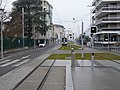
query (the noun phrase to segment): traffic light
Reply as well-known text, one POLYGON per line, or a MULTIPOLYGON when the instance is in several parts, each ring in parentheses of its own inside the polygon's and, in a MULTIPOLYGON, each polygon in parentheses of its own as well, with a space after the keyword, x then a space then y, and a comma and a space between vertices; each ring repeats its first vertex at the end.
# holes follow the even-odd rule
POLYGON ((96 33, 97 27, 95 26, 91 26, 91 33, 96 33))
POLYGON ((97 27, 95 26, 91 26, 91 38, 94 32, 95 34, 97 30, 97 27))

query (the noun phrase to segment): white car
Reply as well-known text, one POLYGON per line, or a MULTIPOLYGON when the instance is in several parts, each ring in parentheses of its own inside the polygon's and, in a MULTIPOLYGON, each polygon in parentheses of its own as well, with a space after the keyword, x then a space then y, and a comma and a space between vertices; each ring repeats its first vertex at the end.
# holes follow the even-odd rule
POLYGON ((40 42, 39 47, 45 47, 46 45, 46 41, 45 41, 41 43, 40 42))
POLYGON ((43 44, 39 44, 39 47, 45 47, 46 45, 44 42, 43 44))

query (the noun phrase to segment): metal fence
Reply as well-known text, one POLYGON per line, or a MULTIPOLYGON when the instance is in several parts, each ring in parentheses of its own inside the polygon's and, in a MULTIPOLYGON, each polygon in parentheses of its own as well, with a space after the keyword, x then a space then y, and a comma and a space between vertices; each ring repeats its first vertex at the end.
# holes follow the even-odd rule
POLYGON ((109 46, 95 46, 95 49, 104 50, 105 50, 118 54, 120 54, 120 45, 113 45, 109 46))
MULTIPOLYGON (((6 50, 15 48, 19 48, 23 47, 23 39, 21 38, 4 38, 3 41, 3 49, 6 50)), ((29 38, 25 38, 24 41, 24 43, 25 41, 24 46, 28 46, 29 47, 33 46, 34 42, 34 40, 29 38)), ((1 45, 1 44, 0 43, 0 45, 1 45)))

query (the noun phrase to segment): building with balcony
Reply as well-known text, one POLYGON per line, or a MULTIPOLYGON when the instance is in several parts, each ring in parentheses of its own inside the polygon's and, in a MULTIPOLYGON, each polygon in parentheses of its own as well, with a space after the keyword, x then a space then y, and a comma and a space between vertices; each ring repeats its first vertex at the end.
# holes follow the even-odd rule
POLYGON ((47 0, 41 0, 41 10, 42 16, 41 14, 40 18, 44 23, 44 25, 42 27, 47 30, 44 30, 47 32, 45 33, 47 34, 43 35, 38 31, 35 36, 36 40, 38 40, 38 44, 39 42, 39 40, 42 39, 46 39, 48 44, 52 43, 53 41, 53 29, 52 18, 53 14, 52 16, 52 11, 53 7, 51 6, 47 0), (46 28, 45 26, 46 24, 46 28))
POLYGON ((92 25, 93 25, 97 26, 98 30, 97 28, 97 33, 95 33, 95 43, 97 44, 101 44, 105 45, 108 44, 106 45, 110 44, 110 45, 120 42, 120 0, 94 0, 92 3, 93 8, 92 13, 93 14, 92 21, 92 25))

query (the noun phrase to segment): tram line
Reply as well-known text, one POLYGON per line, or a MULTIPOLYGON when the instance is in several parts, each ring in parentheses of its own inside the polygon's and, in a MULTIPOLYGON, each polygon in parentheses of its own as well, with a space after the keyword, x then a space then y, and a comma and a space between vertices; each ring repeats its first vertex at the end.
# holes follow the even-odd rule
MULTIPOLYGON (((48 60, 46 59, 45 59, 37 66, 26 76, 17 84, 16 85, 12 90, 20 90, 17 88, 20 88, 22 83, 25 83, 26 85, 25 81, 30 77, 38 70, 43 67, 42 64, 48 60)), ((59 55, 58 53, 56 57, 52 62, 52 64, 48 67, 46 68, 48 68, 46 74, 45 74, 43 78, 42 76, 42 80, 39 80, 42 82, 39 82, 38 87, 34 87, 37 89, 35 90, 42 90, 42 88, 44 85, 47 79, 48 78, 51 71, 54 66, 54 64, 59 55)))

